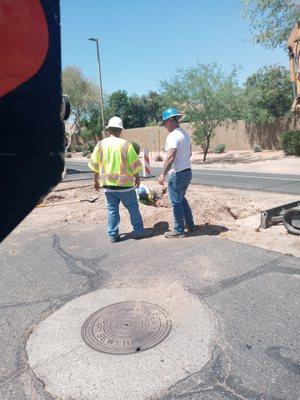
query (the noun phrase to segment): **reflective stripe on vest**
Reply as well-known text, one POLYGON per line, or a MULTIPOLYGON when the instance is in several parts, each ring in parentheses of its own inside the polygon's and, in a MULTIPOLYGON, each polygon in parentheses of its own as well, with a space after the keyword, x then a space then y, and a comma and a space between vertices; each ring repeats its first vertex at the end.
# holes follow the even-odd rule
POLYGON ((104 166, 103 153, 103 149, 100 141, 99 146, 99 173, 100 175, 104 174, 104 166))
POLYGON ((127 160, 126 162, 127 151, 129 146, 129 142, 125 142, 125 144, 123 146, 121 154, 121 158, 120 173, 121 176, 127 174, 127 166, 126 168, 127 160))
POLYGON ((130 167, 133 171, 139 167, 141 166, 141 162, 138 160, 136 161, 130 165, 130 167))
POLYGON ((113 182, 117 185, 115 186, 123 186, 127 184, 131 184, 133 185, 135 181, 135 177, 133 176, 123 175, 105 174, 104 174, 99 177, 101 184, 102 182, 104 186, 107 180, 108 181, 115 181, 113 182))

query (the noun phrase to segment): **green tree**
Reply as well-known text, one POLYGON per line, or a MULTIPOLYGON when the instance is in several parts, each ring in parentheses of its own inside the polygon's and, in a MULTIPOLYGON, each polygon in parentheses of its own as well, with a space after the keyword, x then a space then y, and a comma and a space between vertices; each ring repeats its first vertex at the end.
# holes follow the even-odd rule
POLYGON ((117 91, 112 93, 109 97, 108 104, 109 112, 110 116, 116 116, 120 117, 123 121, 124 126, 126 127, 126 120, 128 113, 129 105, 129 101, 127 92, 124 90, 119 90, 117 91))
POLYGON ((82 129, 81 133, 81 137, 85 140, 92 140, 97 141, 101 139, 102 137, 102 126, 100 108, 97 106, 93 106, 85 116, 82 120, 81 125, 82 129))
POLYGON ((129 128, 144 127, 147 122, 147 106, 143 96, 141 97, 135 94, 128 96, 127 92, 123 90, 118 90, 110 95, 108 102, 108 106, 110 115, 114 115, 118 116, 123 119, 124 128, 129 128))
POLYGON ((164 106, 163 101, 163 97, 156 92, 155 91, 151 91, 147 94, 142 96, 143 101, 145 105, 146 120, 146 124, 149 125, 157 125, 160 120, 161 114, 161 110, 162 110, 164 106))
POLYGON ((108 108, 110 117, 114 115, 121 117, 125 128, 133 128, 142 127, 149 125, 157 124, 160 119, 160 114, 164 104, 163 101, 163 96, 153 91, 145 95, 139 96, 135 94, 128 96, 127 92, 123 90, 119 90, 110 94, 108 101, 108 108))
MULTIPOLYGON (((81 136, 85 140, 90 140, 99 141, 102 137, 102 129, 103 131, 102 119, 100 109, 100 102, 92 105, 87 112, 81 122, 81 126, 82 130, 81 132, 81 136)), ((108 97, 104 95, 104 102, 103 106, 104 110, 104 119, 106 123, 110 117, 108 105, 108 97)))
POLYGON ((192 123, 195 129, 193 133, 193 138, 196 143, 202 146, 204 154, 203 161, 205 162, 211 139, 213 137, 216 127, 227 120, 236 121, 241 116, 240 109, 240 90, 237 84, 237 71, 235 67, 229 74, 224 73, 219 65, 215 63, 206 65, 198 63, 196 66, 179 70, 173 79, 169 82, 161 82, 163 96, 169 100, 169 106, 177 106, 185 113, 186 119, 192 123))
POLYGON ((142 98, 137 95, 133 95, 128 98, 128 106, 126 118, 125 122, 126 124, 126 128, 132 128, 143 127, 146 125, 147 119, 146 107, 144 102, 142 98))
POLYGON ((296 0, 241 0, 243 8, 243 17, 249 21, 252 32, 252 38, 254 42, 269 48, 275 48, 281 45, 285 47, 287 40, 292 29, 296 23, 300 18, 299 5, 296 0))
POLYGON ((83 73, 77 66, 67 66, 62 73, 62 78, 63 92, 69 95, 71 107, 71 120, 73 123, 72 132, 68 139, 68 147, 70 146, 73 134, 80 135, 82 130, 82 123, 92 108, 98 105, 98 96, 97 86, 83 75, 83 73))
POLYGON ((282 66, 265 66, 247 78, 245 83, 244 98, 244 119, 249 123, 264 123, 274 121, 276 118, 288 115, 290 112, 290 108, 293 98, 293 92, 288 70, 282 66))
POLYGON ((128 122, 128 128, 143 127, 147 125, 157 125, 160 120, 161 111, 164 106, 163 97, 154 91, 151 91, 147 94, 142 96, 132 95, 129 99, 128 122))

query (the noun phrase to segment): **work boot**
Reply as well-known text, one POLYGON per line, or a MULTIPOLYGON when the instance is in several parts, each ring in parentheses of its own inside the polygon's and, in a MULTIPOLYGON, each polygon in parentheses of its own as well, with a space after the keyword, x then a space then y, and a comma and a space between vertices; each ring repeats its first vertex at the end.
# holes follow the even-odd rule
POLYGON ((110 241, 111 243, 115 243, 120 241, 120 235, 116 236, 112 236, 110 237, 110 241))
POLYGON ((185 226, 187 227, 185 227, 188 232, 194 232, 198 230, 199 230, 199 226, 195 225, 191 227, 185 226))
POLYGON ((185 233, 184 232, 182 233, 178 232, 173 230, 173 231, 166 232, 164 235, 166 238, 183 238, 185 237, 185 233))
POLYGON ((142 232, 138 233, 134 233, 133 237, 135 237, 133 238, 137 240, 139 239, 148 238, 152 236, 153 234, 153 233, 152 229, 147 229, 142 232))

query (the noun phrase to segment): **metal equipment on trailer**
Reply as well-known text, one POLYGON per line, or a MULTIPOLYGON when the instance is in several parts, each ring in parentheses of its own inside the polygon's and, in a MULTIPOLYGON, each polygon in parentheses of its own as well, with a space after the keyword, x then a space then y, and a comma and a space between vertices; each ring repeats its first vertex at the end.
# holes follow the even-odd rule
POLYGON ((265 229, 273 225, 276 225, 282 222, 288 232, 295 235, 300 235, 300 200, 298 201, 273 208, 261 211, 261 219, 260 228, 265 229))

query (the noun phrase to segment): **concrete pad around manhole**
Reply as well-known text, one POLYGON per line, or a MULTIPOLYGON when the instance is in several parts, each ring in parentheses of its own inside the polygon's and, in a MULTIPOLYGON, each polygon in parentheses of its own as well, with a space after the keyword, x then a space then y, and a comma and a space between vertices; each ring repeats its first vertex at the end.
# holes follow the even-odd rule
POLYGON ((200 370, 209 361, 214 343, 217 336, 217 324, 214 316, 208 307, 179 285, 174 284, 146 289, 102 289, 80 297, 68 303, 39 324, 28 340, 27 349, 29 364, 38 378, 45 382, 45 389, 53 395, 65 400, 69 399, 76 400, 119 400, 123 399, 138 400, 161 394, 165 390, 190 374, 200 370), (172 328, 168 336, 156 346, 144 351, 133 354, 120 355, 103 353, 92 349, 84 343, 81 334, 82 327, 87 318, 96 311, 111 304, 122 302, 128 302, 137 301, 148 302, 163 308, 171 320, 172 328))

